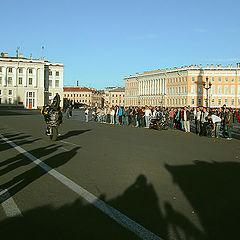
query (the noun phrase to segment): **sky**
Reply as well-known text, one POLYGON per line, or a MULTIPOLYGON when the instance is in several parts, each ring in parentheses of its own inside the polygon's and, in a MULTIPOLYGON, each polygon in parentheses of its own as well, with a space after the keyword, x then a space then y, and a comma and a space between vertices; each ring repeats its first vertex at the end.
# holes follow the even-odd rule
POLYGON ((84 86, 99 89, 109 86, 124 86, 124 77, 147 71, 192 65, 223 64, 221 65, 235 64, 240 61, 240 31, 239 14, 240 0, 234 0, 198 0, 178 0, 167 1, 159 0, 84 0, 70 0, 66 1, 52 0, 33 1, 29 0, 1 1, 0 52, 7 52, 11 56, 16 56, 16 47, 20 46, 20 52, 26 57, 40 58, 42 54, 42 46, 44 46, 44 55, 48 61, 64 63, 64 86, 75 86, 78 79, 80 86, 84 86))

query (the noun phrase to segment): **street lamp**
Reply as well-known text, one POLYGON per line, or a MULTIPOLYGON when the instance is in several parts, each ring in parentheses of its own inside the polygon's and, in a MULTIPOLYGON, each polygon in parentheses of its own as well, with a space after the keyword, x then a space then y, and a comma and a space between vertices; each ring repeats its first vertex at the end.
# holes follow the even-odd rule
POLYGON ((206 107, 210 107, 210 100, 209 96, 208 91, 211 87, 212 85, 212 83, 210 82, 208 77, 206 77, 206 81, 204 82, 203 83, 203 87, 206 91, 206 96, 207 94, 206 99, 206 107))

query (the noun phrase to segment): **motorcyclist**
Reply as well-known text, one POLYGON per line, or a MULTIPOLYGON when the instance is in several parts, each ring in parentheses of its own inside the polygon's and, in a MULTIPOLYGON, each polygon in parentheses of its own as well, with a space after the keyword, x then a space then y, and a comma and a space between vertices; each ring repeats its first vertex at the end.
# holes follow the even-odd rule
MULTIPOLYGON (((56 114, 56 121, 58 124, 59 126, 62 122, 62 114, 60 106, 60 96, 57 92, 51 104, 48 104, 42 107, 41 112, 41 113, 43 116, 46 123, 48 124, 49 121, 51 121, 51 114, 56 114)), ((47 124, 46 135, 50 135, 50 128, 47 124)))

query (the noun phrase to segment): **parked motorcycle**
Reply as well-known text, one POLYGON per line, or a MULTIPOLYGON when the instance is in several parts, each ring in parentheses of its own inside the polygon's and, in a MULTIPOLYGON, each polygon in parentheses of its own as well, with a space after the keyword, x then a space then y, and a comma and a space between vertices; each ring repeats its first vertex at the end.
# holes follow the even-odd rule
POLYGON ((167 130, 169 127, 168 121, 164 118, 166 117, 161 117, 163 118, 153 118, 150 120, 150 124, 149 128, 157 130, 167 130))

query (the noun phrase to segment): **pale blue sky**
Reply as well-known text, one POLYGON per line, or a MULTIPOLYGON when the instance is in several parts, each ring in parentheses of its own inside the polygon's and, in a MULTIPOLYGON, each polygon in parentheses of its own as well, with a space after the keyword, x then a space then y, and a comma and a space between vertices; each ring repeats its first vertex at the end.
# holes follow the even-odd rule
POLYGON ((196 64, 234 64, 240 60, 240 28, 239 17, 240 1, 236 0, 223 1, 209 0, 194 1, 184 0, 179 1, 153 0, 123 0, 119 1, 109 0, 90 0, 86 1, 78 0, 59 1, 55 0, 45 1, 14 0, 1 2, 1 19, 0 52, 8 52, 11 56, 16 56, 16 47, 21 46, 20 51, 28 58, 32 52, 34 58, 41 58, 41 46, 45 47, 46 60, 64 63, 64 85, 75 85, 77 80, 83 85, 99 89, 107 86, 124 85, 123 77, 133 75, 138 72, 196 64))

